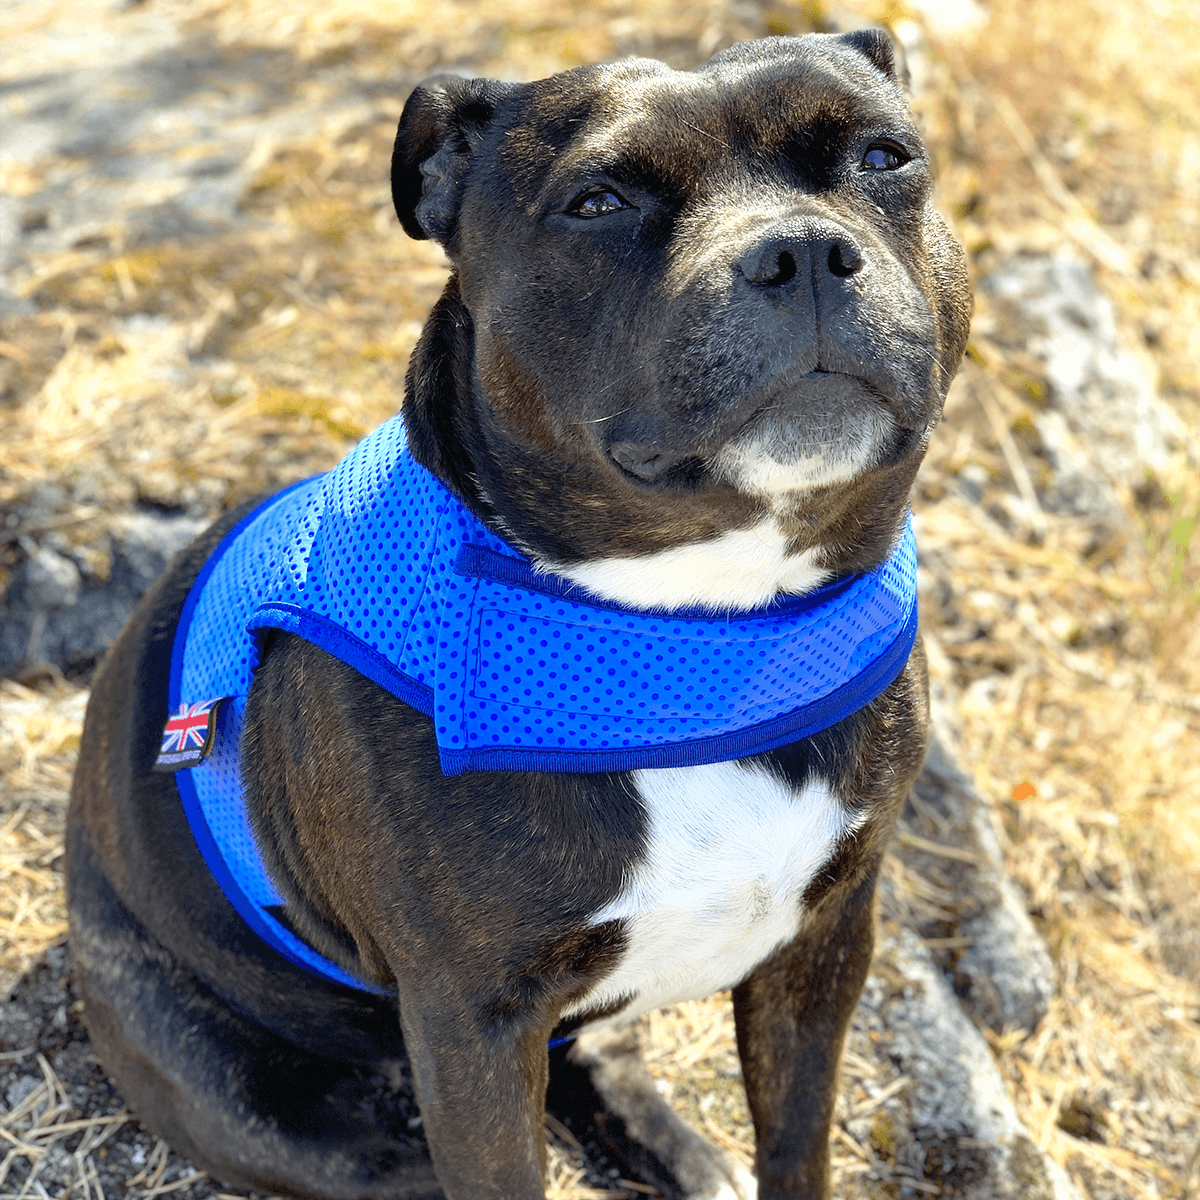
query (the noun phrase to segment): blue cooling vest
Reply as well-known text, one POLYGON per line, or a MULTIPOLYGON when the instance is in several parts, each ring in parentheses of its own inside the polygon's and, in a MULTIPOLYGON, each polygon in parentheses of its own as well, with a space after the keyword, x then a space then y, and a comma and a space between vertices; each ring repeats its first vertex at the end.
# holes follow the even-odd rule
POLYGON ((172 652, 170 711, 224 696, 207 758, 175 774, 194 834, 212 872, 237 910, 271 945, 304 967, 353 986, 365 987, 293 936, 268 910, 282 902, 266 874, 245 814, 239 775, 238 740, 262 630, 287 630, 328 651, 433 721, 444 774, 478 770, 600 772, 712 763, 751 755, 811 736, 863 707, 894 680, 911 653, 917 622, 915 544, 910 524, 882 567, 800 597, 738 614, 636 611, 596 598, 566 580, 534 570, 529 560, 490 531, 409 453, 399 416, 378 429, 332 471, 289 488, 266 501, 229 531, 200 572, 185 603, 172 652))

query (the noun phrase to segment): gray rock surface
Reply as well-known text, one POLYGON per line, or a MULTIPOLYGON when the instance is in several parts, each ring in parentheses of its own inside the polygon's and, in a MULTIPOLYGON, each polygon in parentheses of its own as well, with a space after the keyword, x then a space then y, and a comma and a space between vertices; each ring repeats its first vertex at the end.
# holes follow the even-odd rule
POLYGON ((979 289, 989 299, 989 314, 980 325, 995 341, 1033 356, 1039 362, 1049 389, 1044 406, 1032 417, 1052 471, 1051 483, 1040 492, 1039 499, 1045 509, 1124 522, 1116 488, 1140 484, 1148 473, 1162 468, 1173 445, 1186 437, 1181 420, 1156 394, 1154 375, 1148 361, 1121 343, 1112 302, 1095 283, 1091 268, 1069 254, 1017 256, 1004 261, 979 282, 979 289))
MULTIPOLYGON (((190 26, 189 6, 169 0, 98 7, 83 0, 21 0, 9 6, 0 72, 0 166, 22 185, 0 192, 0 315, 35 311, 24 292, 48 255, 103 249, 107 254, 144 244, 208 236, 252 219, 238 210, 247 184, 280 143, 320 130, 327 139, 386 110, 391 118, 412 82, 401 62, 382 79, 341 62, 305 63, 285 49, 224 44, 190 26)), ((0 538, 11 552, 0 592, 0 676, 45 666, 87 670, 117 634, 131 606, 174 554, 208 523, 196 513, 126 512, 100 543, 77 548, 61 530, 77 496, 36 496, 0 517, 0 538)), ((172 385, 181 388, 198 372, 215 366, 188 358, 201 347, 172 345, 183 357, 159 354, 172 385)), ((162 317, 136 315, 121 324, 122 341, 146 343, 149 369, 162 317)), ((383 176, 377 204, 391 212, 383 176)), ((207 520, 217 515, 212 505, 199 505, 207 520)))
POLYGON ((0 607, 0 674, 11 674, 49 662, 64 670, 86 670, 96 663, 119 633, 135 603, 166 567, 171 558, 193 540, 209 524, 206 518, 142 511, 116 516, 108 526, 107 545, 88 544, 85 554, 64 540, 57 548, 43 535, 30 534, 21 539, 27 555, 18 564, 0 607))
POLYGON ((936 940, 961 939, 965 948, 936 950, 934 958, 976 1020, 997 1032, 1013 1028, 1032 1031, 1044 1016, 1055 991, 1054 969, 1045 945, 1031 919, 1023 896, 1006 872, 991 811, 948 747, 953 744, 944 713, 935 701, 933 734, 924 770, 902 818, 896 853, 907 868, 945 893, 938 912, 930 913, 919 906, 909 907, 894 892, 885 895, 885 908, 923 937, 936 940))
MULTIPOLYGON (((80 248, 99 240, 130 246, 216 232, 240 218, 237 209, 247 182, 281 140, 303 136, 317 126, 335 132, 369 116, 375 81, 355 76, 343 67, 305 67, 284 50, 227 46, 187 28, 187 6, 169 4, 96 6, 77 0, 21 0, 24 31, 6 37, 0 79, 7 105, 0 127, 0 162, 29 165, 41 175, 41 185, 22 195, 0 194, 0 272, 9 272, 8 291, 0 287, 0 313, 21 305, 11 286, 22 279, 28 256, 80 248)), ((403 83, 391 78, 385 90, 392 103, 403 83)))
POLYGON ((884 930, 856 1020, 856 1028, 874 1032, 884 1054, 907 1084, 881 1106, 886 1130, 881 1136, 879 1110, 847 1122, 848 1131, 861 1142, 886 1137, 895 1148, 897 1170, 939 1185, 943 1196, 1012 1200, 1079 1200, 1079 1193, 1063 1172, 1041 1153, 1016 1114, 982 1036, 965 1015, 947 981, 917 937, 910 930, 884 930))

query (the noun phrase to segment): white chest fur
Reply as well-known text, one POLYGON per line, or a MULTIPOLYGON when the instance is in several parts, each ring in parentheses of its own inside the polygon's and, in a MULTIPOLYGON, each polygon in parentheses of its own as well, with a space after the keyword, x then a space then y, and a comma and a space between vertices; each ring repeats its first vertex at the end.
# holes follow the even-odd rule
POLYGON ((573 1013, 632 998, 621 1019, 684 999, 700 998, 735 984, 797 933, 804 915, 800 898, 839 840, 854 830, 858 821, 842 807, 826 781, 812 778, 798 791, 760 767, 733 762, 697 767, 639 771, 632 776, 649 818, 646 854, 634 865, 619 897, 593 916, 593 922, 622 921, 627 939, 626 951, 615 969, 573 1007, 573 1013))
POLYGON ((767 518, 748 529, 729 531, 706 541, 688 543, 649 554, 613 557, 576 564, 541 563, 547 569, 601 596, 638 608, 680 608, 692 606, 720 611, 750 609, 773 601, 779 594, 801 595, 828 580, 831 572, 817 565, 821 552, 811 549, 795 555, 788 550, 789 539, 775 518, 767 518))

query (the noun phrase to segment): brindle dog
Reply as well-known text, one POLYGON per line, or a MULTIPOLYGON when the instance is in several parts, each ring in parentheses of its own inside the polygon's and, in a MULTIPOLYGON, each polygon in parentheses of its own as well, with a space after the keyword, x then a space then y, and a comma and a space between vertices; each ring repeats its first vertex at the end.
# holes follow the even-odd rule
MULTIPOLYGON (((492 771, 442 775, 430 719, 294 633, 266 637, 247 704, 241 763, 247 809, 291 930, 332 961, 390 991, 375 995, 315 977, 260 942, 225 899, 195 847, 173 776, 151 772, 166 717, 172 635, 195 576, 238 514, 229 514, 182 556, 143 600, 96 678, 69 817, 69 893, 74 961, 96 1050, 141 1121, 226 1184, 327 1200, 443 1196, 456 1200, 532 1200, 543 1195, 545 1097, 566 1108, 603 1103, 673 1193, 750 1196, 756 1182, 676 1121, 630 1056, 615 1022, 672 1000, 732 986, 739 1049, 757 1141, 757 1193, 766 1199, 826 1196, 829 1132, 840 1046, 869 965, 876 874, 900 804, 920 765, 926 740, 926 682, 920 649, 880 696, 827 730, 750 758, 699 766, 587 773, 492 771), (777 879, 766 860, 782 840, 791 874, 777 879), (581 1029, 574 1048, 547 1053, 548 1038, 581 1029), (573 1087, 586 1068, 596 1093, 573 1087), (675 951, 668 974, 656 947, 675 951)), ((455 267, 410 362, 404 416, 412 451, 482 522, 545 571, 625 609, 748 609, 875 567, 889 556, 905 518, 908 493, 966 341, 969 299, 963 256, 930 205, 930 166, 901 94, 887 37, 867 32, 738 44, 693 73, 641 60, 580 69, 528 84, 442 77, 414 91, 400 123, 392 171, 396 209, 407 233, 441 243, 455 267)))

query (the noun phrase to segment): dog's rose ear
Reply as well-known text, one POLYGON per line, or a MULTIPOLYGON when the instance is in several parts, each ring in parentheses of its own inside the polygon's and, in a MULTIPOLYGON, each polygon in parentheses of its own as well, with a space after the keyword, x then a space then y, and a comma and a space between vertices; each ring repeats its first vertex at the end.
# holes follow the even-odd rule
POLYGON ((454 232, 465 176, 474 149, 500 98, 509 90, 509 85, 486 79, 466 79, 455 76, 435 76, 414 89, 402 113, 392 157, 391 178, 393 202, 402 227, 414 239, 432 238, 445 246, 454 232))
POLYGON ((897 79, 894 43, 886 31, 878 28, 869 28, 836 36, 834 40, 848 46, 869 59, 880 71, 893 80, 897 79))

